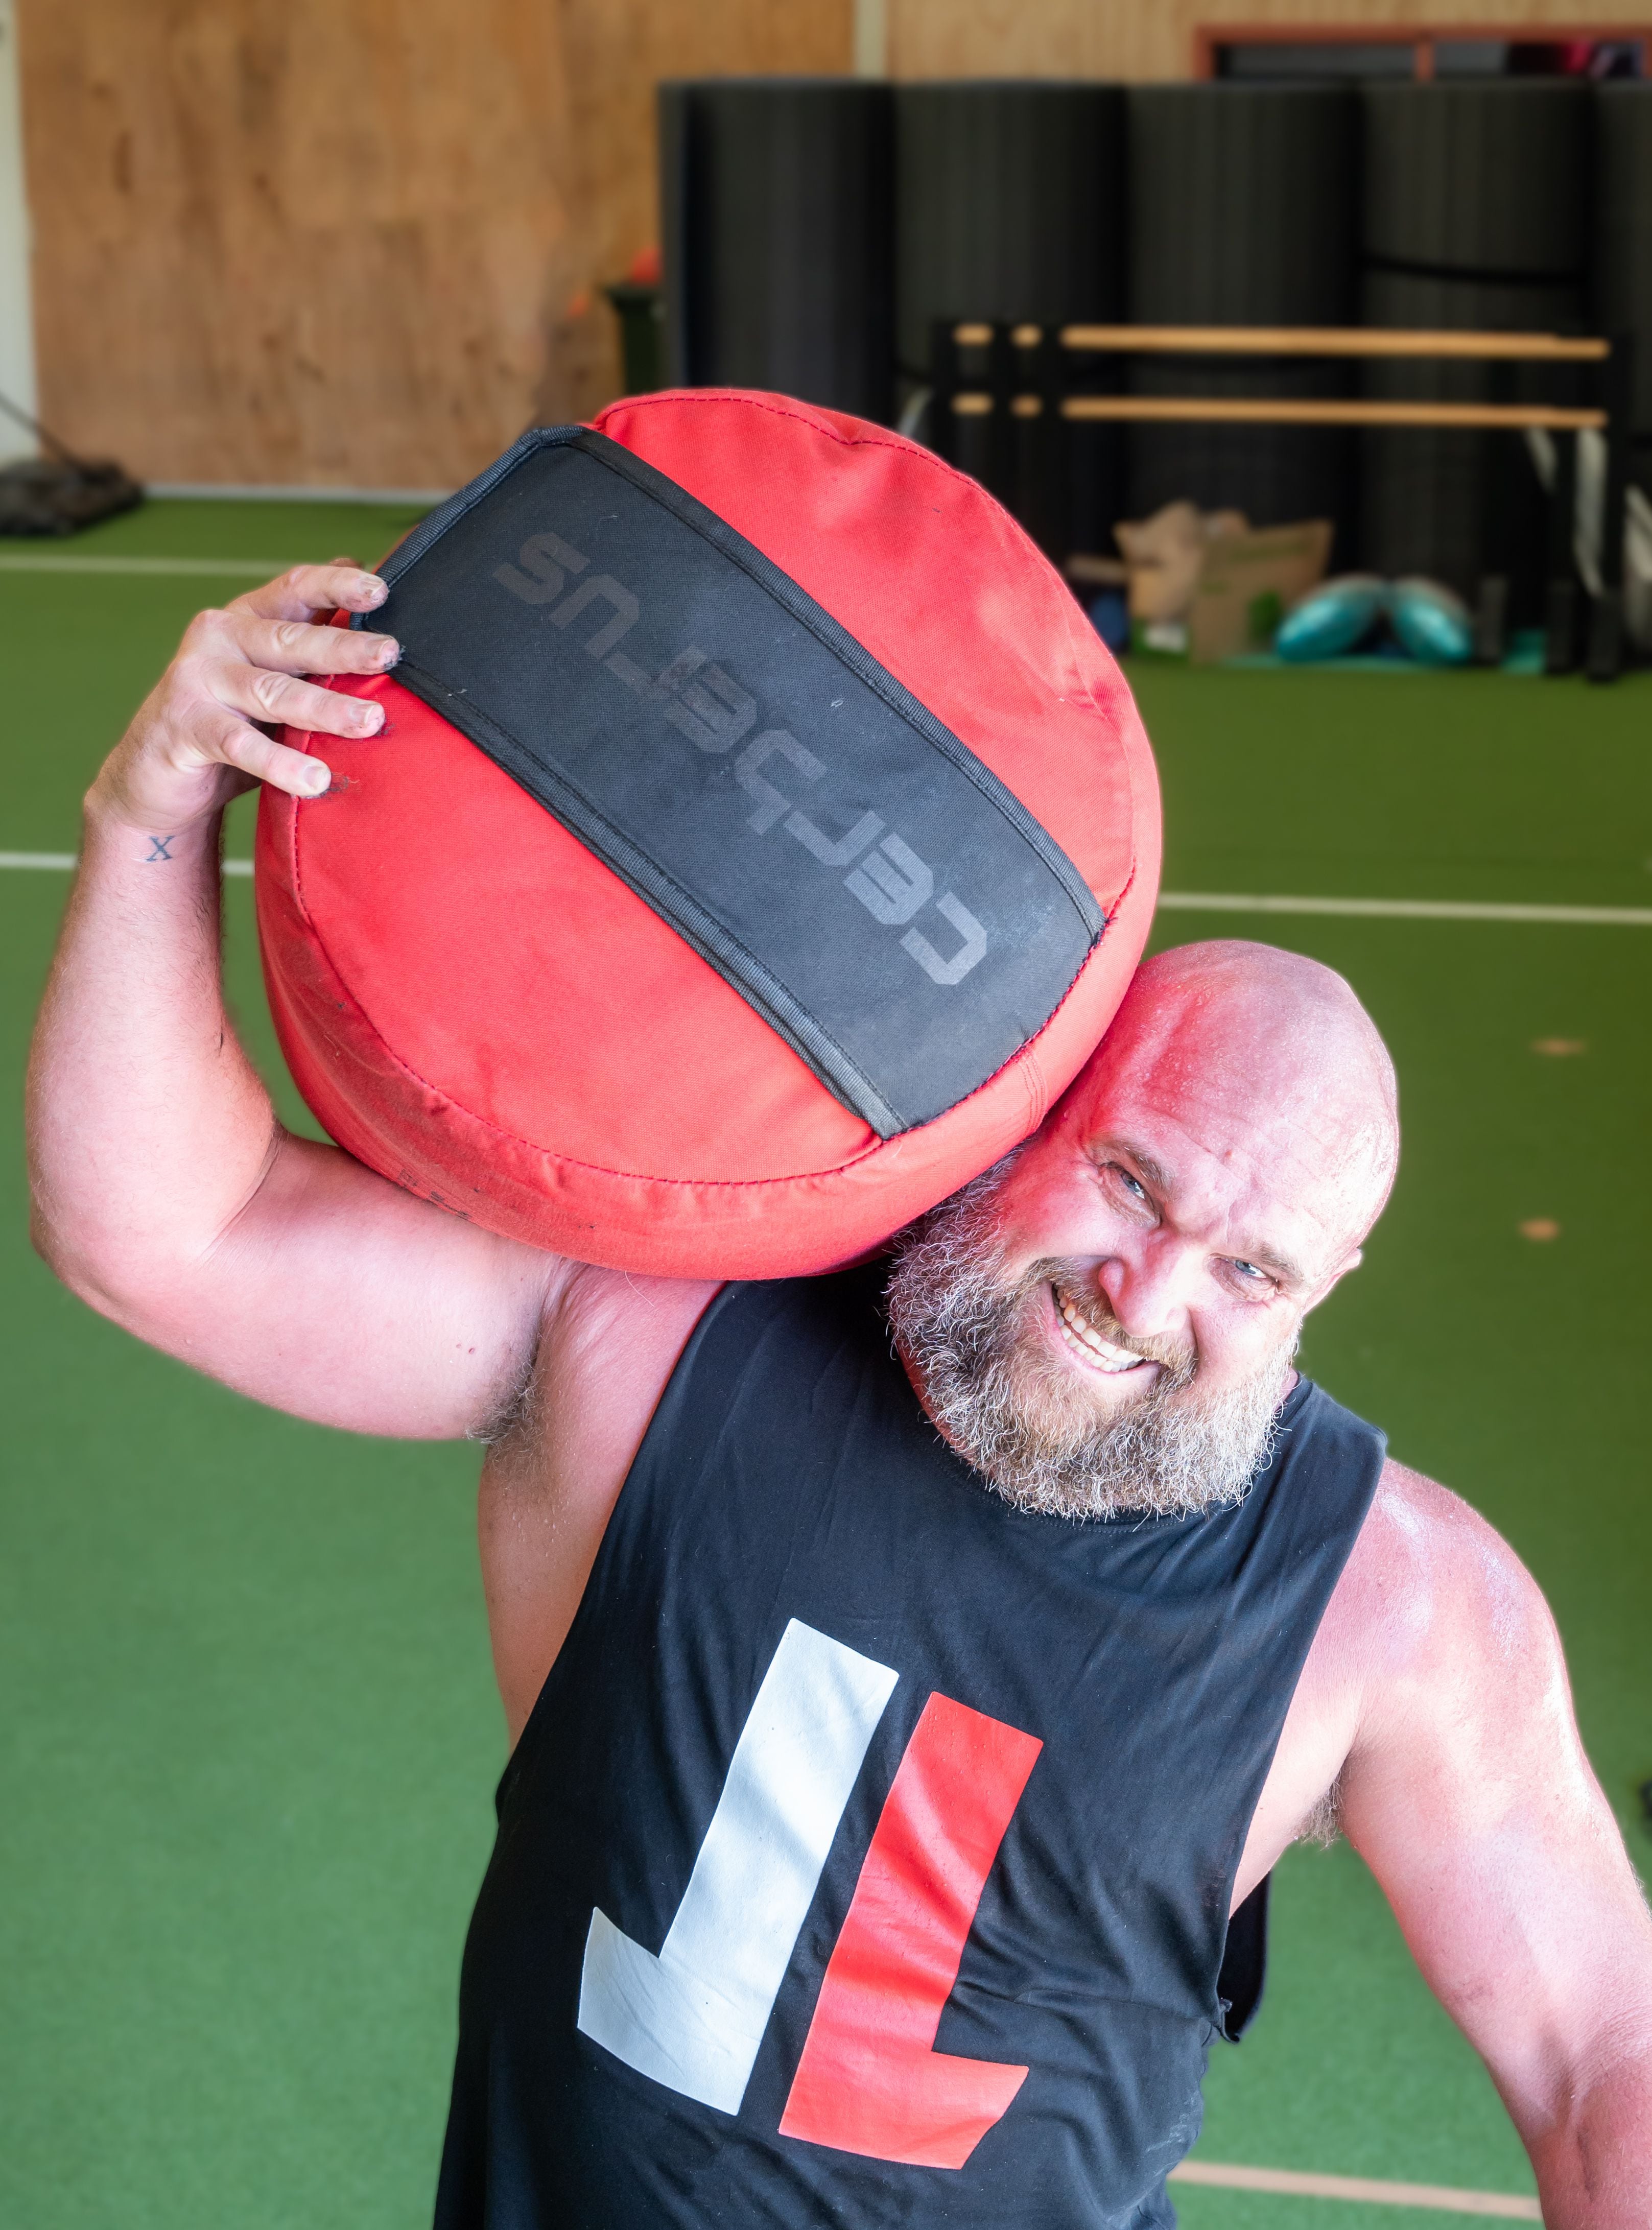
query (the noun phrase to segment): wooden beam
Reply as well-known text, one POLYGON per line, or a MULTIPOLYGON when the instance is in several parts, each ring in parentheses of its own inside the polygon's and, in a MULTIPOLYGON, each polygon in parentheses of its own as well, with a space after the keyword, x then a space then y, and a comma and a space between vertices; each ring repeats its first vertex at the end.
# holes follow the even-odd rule
MULTIPOLYGON (((1513 430, 1540 428, 1558 431, 1604 430, 1608 421, 1604 410, 1555 406, 1364 401, 1079 396, 1067 398, 1061 406, 1065 419, 1081 422, 1189 422, 1362 427, 1428 427, 1440 429, 1513 430)), ((954 396, 952 408, 965 415, 986 415, 991 409, 991 396, 954 396)))
POLYGON ((1574 338, 1546 333, 1349 328, 1191 327, 1071 325, 1062 329, 1060 341, 1067 350, 1146 353, 1256 354, 1366 358, 1418 358, 1546 362, 1599 362, 1610 357, 1610 342, 1599 338, 1574 338))

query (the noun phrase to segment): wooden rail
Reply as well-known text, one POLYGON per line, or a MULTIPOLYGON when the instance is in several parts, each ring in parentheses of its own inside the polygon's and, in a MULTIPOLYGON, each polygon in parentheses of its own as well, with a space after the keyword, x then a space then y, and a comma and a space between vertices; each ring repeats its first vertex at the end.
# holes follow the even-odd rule
MULTIPOLYGON (((1063 398, 1058 407, 1062 419, 1081 422, 1202 422, 1367 427, 1378 426, 1493 430, 1537 429, 1570 432, 1605 429, 1608 415, 1601 409, 1543 404, 1501 404, 1287 398, 1206 398, 1080 396, 1063 398)), ((986 391, 965 390, 952 396, 951 409, 959 417, 989 417, 997 405, 986 391)), ((1010 398, 1009 409, 1017 420, 1036 419, 1043 414, 1044 398, 1023 392, 1010 398)))
MULTIPOLYGON (((1078 325, 1060 326, 1055 335, 1060 345, 1069 351, 1090 352, 1287 355, 1367 358, 1442 358, 1475 361, 1601 363, 1610 356, 1610 344, 1605 338, 1528 332, 1362 328, 1078 325)), ((953 328, 952 338, 962 347, 989 346, 994 329, 984 323, 963 323, 953 328)), ((1044 329, 1030 323, 1012 327, 1010 339, 1017 349, 1031 350, 1044 342, 1044 329)))
POLYGON ((1608 415, 1601 409, 1542 404, 1494 404, 1387 401, 1127 396, 1070 396, 1060 404, 1062 417, 1077 422, 1142 422, 1191 421, 1313 426, 1401 427, 1513 430, 1540 428, 1562 432, 1605 429, 1608 415))
MULTIPOLYGON (((1073 325, 1059 329, 1060 345, 1071 351, 1170 353, 1294 355, 1318 357, 1434 358, 1484 361, 1554 362, 1604 362, 1610 354, 1610 342, 1599 338, 1577 338, 1546 333, 1353 328, 1163 327, 1073 325)), ((1042 335, 1036 326, 1016 327, 1011 338, 1021 346, 1035 346, 1042 335)))

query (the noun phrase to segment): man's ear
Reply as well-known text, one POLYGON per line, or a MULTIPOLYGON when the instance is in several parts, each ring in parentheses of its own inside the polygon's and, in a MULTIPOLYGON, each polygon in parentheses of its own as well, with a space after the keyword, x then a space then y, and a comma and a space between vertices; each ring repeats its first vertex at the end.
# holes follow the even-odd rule
POLYGON ((1359 1266, 1363 1261, 1363 1247, 1356 1246, 1327 1276, 1309 1305, 1309 1310, 1320 1305, 1344 1278, 1359 1266))

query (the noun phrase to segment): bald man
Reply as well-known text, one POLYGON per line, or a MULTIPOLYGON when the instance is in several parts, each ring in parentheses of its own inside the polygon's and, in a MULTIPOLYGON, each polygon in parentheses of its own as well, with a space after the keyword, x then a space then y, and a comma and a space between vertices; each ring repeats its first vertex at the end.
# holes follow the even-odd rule
POLYGON ((1451 1493, 1384 1458, 1381 1436, 1293 1370, 1302 1318, 1352 1270, 1394 1175, 1398 1131, 1388 1056, 1347 985, 1311 962, 1249 944, 1199 944, 1149 962, 1089 1066, 1032 1140, 931 1215, 874 1272, 725 1290, 622 1276, 549 1257, 444 1216, 330 1148, 284 1134, 223 1014, 216 959, 218 816, 251 778, 313 795, 326 770, 253 723, 350 734, 379 716, 300 677, 391 664, 384 638, 313 625, 316 612, 379 602, 371 576, 307 570, 201 620, 89 795, 83 860, 36 1041, 31 1118, 39 1246, 73 1289, 140 1337, 269 1404, 358 1432, 485 1438, 480 1537, 495 1660, 512 1742, 497 1842, 465 1955, 458 2057, 436 2214, 444 2230, 551 2230, 551 2225, 1165 2225, 1165 2177, 1197 2136, 1206 2048, 1234 2014, 1222 1983, 1230 1917, 1304 1832, 1345 1832, 1381 1881, 1428 1982, 1485 2060, 1533 2158, 1549 2225, 1620 2230, 1652 2221, 1652 1931, 1619 1835, 1578 1743, 1558 1638, 1537 1589, 1503 1542, 1451 1493))

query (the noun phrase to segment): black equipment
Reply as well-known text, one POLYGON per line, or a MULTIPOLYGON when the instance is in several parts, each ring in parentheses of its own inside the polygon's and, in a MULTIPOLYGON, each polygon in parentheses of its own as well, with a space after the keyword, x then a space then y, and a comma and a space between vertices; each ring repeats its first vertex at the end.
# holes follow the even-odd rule
POLYGON ((138 506, 144 499, 144 488, 113 461, 87 461, 78 457, 16 404, 0 395, 0 411, 34 435, 50 454, 19 460, 0 467, 0 537, 61 537, 138 506))

